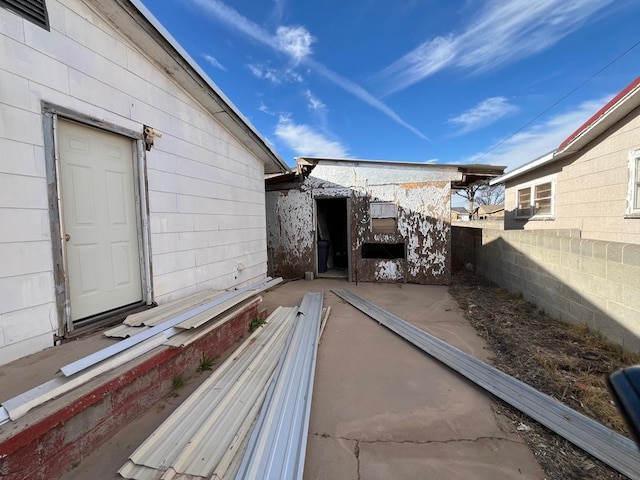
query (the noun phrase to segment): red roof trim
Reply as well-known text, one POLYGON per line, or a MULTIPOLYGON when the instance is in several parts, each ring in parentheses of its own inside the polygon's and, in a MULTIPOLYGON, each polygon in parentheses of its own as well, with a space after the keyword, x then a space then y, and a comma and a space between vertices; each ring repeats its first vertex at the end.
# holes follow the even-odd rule
POLYGON ((562 142, 558 148, 558 151, 562 151, 563 149, 597 121, 602 116, 606 113, 630 92, 640 85, 640 77, 638 77, 620 92, 610 101, 580 127, 562 142))

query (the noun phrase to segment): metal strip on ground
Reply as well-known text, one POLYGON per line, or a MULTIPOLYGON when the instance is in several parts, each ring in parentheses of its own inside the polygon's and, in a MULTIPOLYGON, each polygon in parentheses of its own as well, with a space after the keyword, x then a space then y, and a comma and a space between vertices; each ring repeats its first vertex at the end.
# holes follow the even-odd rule
POLYGON ((117 367, 163 344, 166 340, 166 336, 162 333, 141 343, 121 354, 103 361, 89 369, 71 378, 59 376, 4 402, 3 406, 8 413, 11 420, 16 420, 33 408, 65 393, 87 382, 100 374, 117 367))
POLYGON ((233 461, 244 444, 261 406, 272 376, 286 343, 298 310, 294 307, 279 307, 269 317, 265 326, 258 329, 191 395, 184 402, 132 455, 119 472, 123 477, 141 480, 178 477, 197 478, 215 478, 234 475, 239 463, 233 461))
POLYGON ((309 420, 323 300, 323 292, 308 292, 301 303, 297 321, 275 375, 275 383, 271 386, 241 463, 236 480, 249 479, 274 479, 285 480, 302 479, 306 449, 309 420))
POLYGON ((508 403, 616 470, 634 480, 640 480, 640 456, 634 441, 577 412, 547 395, 433 336, 390 313, 361 297, 347 290, 340 289, 331 291, 358 309, 430 355, 497 397, 508 403))
POLYGON ((119 353, 151 337, 174 327, 178 324, 198 315, 203 312, 223 303, 235 297, 239 297, 247 292, 252 291, 256 294, 274 286, 281 282, 281 278, 273 279, 269 278, 265 279, 246 286, 234 291, 226 293, 218 297, 213 300, 174 317, 143 332, 128 338, 64 366, 60 369, 64 376, 70 376, 83 370, 103 360, 119 353))
POLYGON ((198 306, 208 302, 225 293, 225 291, 211 290, 205 290, 155 307, 150 309, 127 316, 123 323, 130 326, 154 326, 184 310, 198 306))

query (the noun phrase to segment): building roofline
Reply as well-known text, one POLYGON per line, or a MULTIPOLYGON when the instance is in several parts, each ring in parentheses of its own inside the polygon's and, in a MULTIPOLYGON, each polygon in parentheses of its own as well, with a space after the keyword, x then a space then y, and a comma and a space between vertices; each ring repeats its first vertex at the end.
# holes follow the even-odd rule
MULTIPOLYGON (((290 171, 287 164, 262 136, 252 124, 226 96, 214 82, 145 6, 140 0, 117 0, 111 4, 116 4, 131 16, 135 13, 157 32, 156 40, 163 40, 180 58, 186 65, 182 65, 186 72, 200 87, 204 86, 208 94, 199 96, 190 91, 201 104, 207 100, 215 102, 219 110, 210 113, 235 136, 239 139, 253 142, 258 149, 250 149, 258 156, 258 152, 264 152, 261 159, 266 166, 271 162, 271 168, 265 168, 273 173, 290 171), (127 4, 134 8, 135 12, 127 8, 127 4)), ((109 2, 91 2, 109 16, 113 8, 108 6, 109 2)), ((138 32, 131 29, 127 31, 122 24, 116 23, 117 27, 130 36, 138 32)), ((164 47, 165 52, 171 53, 164 47)))
POLYGON ((490 185, 500 184, 530 172, 575 153, 579 151, 629 114, 640 105, 640 76, 628 85, 561 143, 558 148, 501 176, 490 181, 490 185))

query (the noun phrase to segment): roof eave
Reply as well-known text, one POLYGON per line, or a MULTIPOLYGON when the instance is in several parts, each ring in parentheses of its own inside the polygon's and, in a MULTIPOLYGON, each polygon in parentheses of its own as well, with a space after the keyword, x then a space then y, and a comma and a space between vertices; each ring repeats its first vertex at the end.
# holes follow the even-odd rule
POLYGON ((238 109, 143 4, 140 0, 116 0, 112 2, 90 2, 124 34, 130 38, 140 42, 140 48, 188 91, 190 95, 264 163, 266 173, 279 173, 289 171, 289 167, 238 109), (145 32, 148 37, 141 36, 141 32, 145 32))

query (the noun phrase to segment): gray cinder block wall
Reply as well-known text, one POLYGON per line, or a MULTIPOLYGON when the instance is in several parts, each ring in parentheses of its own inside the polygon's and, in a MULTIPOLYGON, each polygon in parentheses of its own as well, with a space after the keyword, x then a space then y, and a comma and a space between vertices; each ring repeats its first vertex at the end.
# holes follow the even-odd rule
POLYGON ((454 226, 452 230, 452 251, 455 264, 459 266, 471 263, 476 271, 511 292, 519 294, 554 318, 571 323, 584 324, 631 351, 640 351, 640 245, 584 239, 579 238, 579 232, 575 230, 531 231, 505 231, 454 226))

